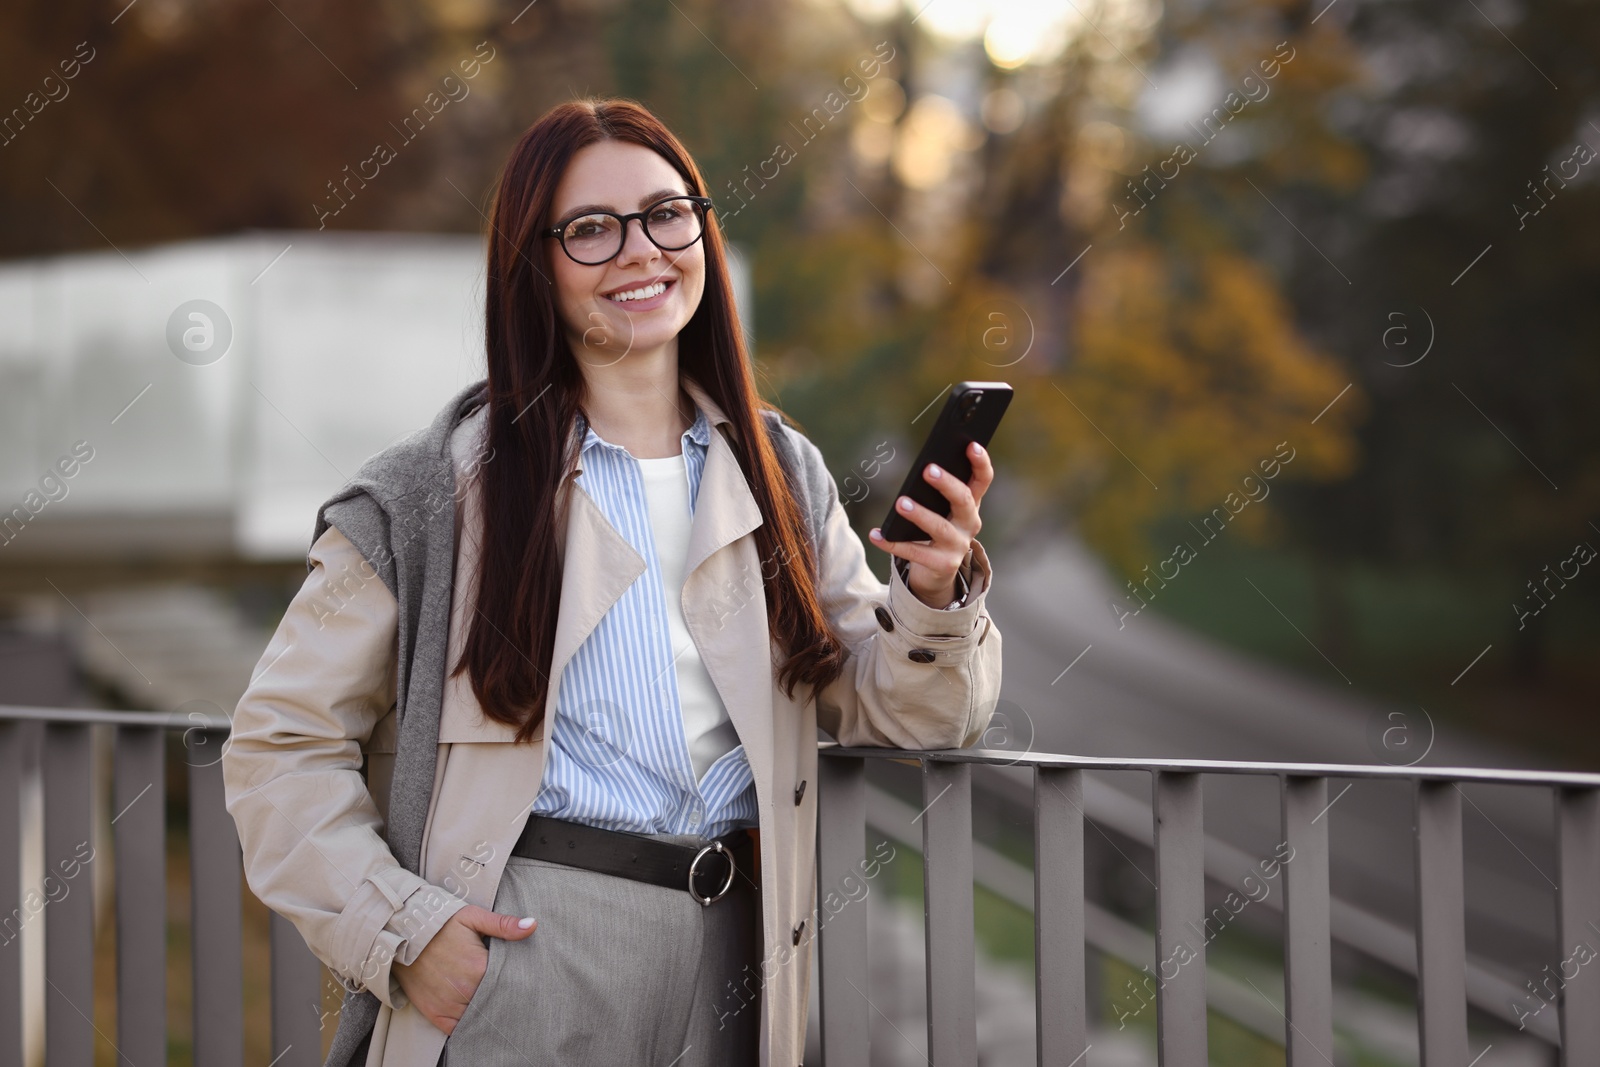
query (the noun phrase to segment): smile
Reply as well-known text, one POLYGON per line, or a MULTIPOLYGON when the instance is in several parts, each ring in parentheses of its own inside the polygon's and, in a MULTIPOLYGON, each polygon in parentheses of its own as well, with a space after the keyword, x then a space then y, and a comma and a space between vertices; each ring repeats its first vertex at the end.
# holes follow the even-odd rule
POLYGON ((649 285, 606 295, 606 299, 619 303, 631 303, 636 302, 647 303, 664 295, 671 285, 671 281, 662 281, 649 285))

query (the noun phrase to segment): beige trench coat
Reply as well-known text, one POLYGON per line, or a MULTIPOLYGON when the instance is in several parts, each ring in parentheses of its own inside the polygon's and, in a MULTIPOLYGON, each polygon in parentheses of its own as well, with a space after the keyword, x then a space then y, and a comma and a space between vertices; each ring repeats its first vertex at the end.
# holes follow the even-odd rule
MULTIPOLYGON (((239 827, 248 884, 262 901, 294 922, 310 947, 347 989, 369 989, 381 1002, 366 1067, 435 1067, 446 1037, 405 998, 390 963, 410 964, 437 930, 467 902, 491 909, 505 863, 539 791, 546 751, 543 727, 531 743, 513 744, 514 729, 484 716, 465 677, 448 679, 442 701, 435 780, 418 876, 399 865, 383 840, 383 823, 394 757, 397 611, 394 597, 344 536, 331 527, 309 551, 311 572, 283 618, 237 708, 223 760, 227 807, 239 827)), ((801 685, 791 700, 777 683, 753 530, 763 521, 725 433, 733 424, 687 375, 683 384, 714 427, 692 523, 682 607, 694 643, 733 720, 750 764, 758 797, 763 931, 761 1065, 801 1063, 810 982, 808 946, 816 927, 815 845, 817 726, 843 744, 919 749, 969 747, 984 733, 1000 692, 1001 636, 984 609, 992 567, 977 541, 964 570, 973 593, 964 607, 941 611, 919 602, 892 566, 889 586, 876 579, 835 492, 820 551, 820 604, 850 652, 843 676, 818 694, 801 685)), ((562 546, 563 584, 545 722, 552 718, 562 670, 598 621, 645 568, 644 562, 575 482, 562 546)), ((457 426, 451 449, 463 487, 447 663, 455 664, 471 613, 480 507, 471 479, 483 409, 457 426)), ((810 463, 822 456, 806 441, 810 463)))

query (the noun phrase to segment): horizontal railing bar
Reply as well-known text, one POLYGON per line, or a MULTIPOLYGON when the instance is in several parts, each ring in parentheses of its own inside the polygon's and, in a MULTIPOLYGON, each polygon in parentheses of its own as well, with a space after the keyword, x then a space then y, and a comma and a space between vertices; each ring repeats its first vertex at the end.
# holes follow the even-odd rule
POLYGON ((173 729, 203 728, 213 730, 227 730, 232 726, 229 717, 195 712, 117 711, 110 710, 0 705, 0 719, 65 723, 109 724, 136 726, 163 726, 173 729))
MULTIPOLYGON (((1496 768, 1394 766, 1383 764, 1340 764, 1104 757, 982 749, 926 750, 841 746, 831 742, 820 742, 818 753, 837 757, 882 758, 904 762, 937 761, 1025 767, 1058 767, 1071 769, 1254 775, 1281 775, 1414 781, 1451 781, 1496 784, 1600 789, 1600 774, 1577 772, 1496 768)), ((146 712, 0 705, 0 719, 154 726, 181 729, 229 730, 232 723, 227 716, 188 712, 146 712)))
POLYGON ((1046 753, 1019 753, 1005 750, 967 749, 924 751, 869 747, 847 747, 820 741, 819 754, 826 756, 884 758, 902 761, 933 761, 1021 767, 1055 767, 1091 770, 1318 777, 1457 782, 1600 789, 1600 774, 1493 768, 1394 766, 1389 765, 1294 763, 1093 757, 1046 753))

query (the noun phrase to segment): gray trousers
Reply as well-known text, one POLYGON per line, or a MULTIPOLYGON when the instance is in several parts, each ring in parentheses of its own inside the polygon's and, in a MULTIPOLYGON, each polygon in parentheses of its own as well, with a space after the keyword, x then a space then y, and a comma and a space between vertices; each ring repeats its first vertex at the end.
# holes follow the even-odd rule
MULTIPOLYGON (((704 907, 686 892, 539 860, 510 856, 496 893, 493 911, 538 919, 536 932, 521 941, 488 938, 489 961, 482 980, 445 1045, 439 1067, 633 1067, 737 1067, 757 1064, 759 1055, 759 988, 761 937, 759 894, 747 877, 738 877, 727 895, 704 907)), ((700 845, 707 839, 693 835, 650 835, 660 840, 700 845)))

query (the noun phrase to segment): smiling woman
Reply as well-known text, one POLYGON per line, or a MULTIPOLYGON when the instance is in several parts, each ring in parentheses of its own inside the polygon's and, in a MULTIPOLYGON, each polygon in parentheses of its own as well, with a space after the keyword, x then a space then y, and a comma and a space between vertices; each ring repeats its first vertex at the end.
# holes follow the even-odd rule
POLYGON ((349 990, 328 1062, 336 1067, 430 1067, 485 1063, 792 1065, 802 1058, 816 910, 817 729, 846 744, 924 749, 970 746, 985 732, 999 695, 1001 636, 983 607, 993 571, 976 535, 993 465, 974 444, 971 483, 922 471, 951 505, 947 519, 908 499, 908 516, 931 537, 878 545, 908 563, 878 582, 818 448, 758 395, 734 305, 722 234, 698 166, 657 118, 630 100, 579 100, 555 108, 526 132, 507 160, 489 221, 485 319, 488 377, 449 400, 431 427, 378 454, 320 510, 306 584, 290 606, 236 712, 222 767, 252 891, 291 920, 349 990), (760 968, 759 1000, 730 1009, 725 993, 760 968))

